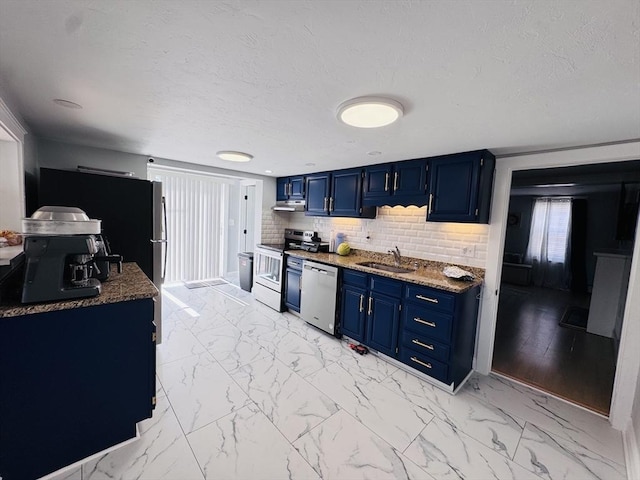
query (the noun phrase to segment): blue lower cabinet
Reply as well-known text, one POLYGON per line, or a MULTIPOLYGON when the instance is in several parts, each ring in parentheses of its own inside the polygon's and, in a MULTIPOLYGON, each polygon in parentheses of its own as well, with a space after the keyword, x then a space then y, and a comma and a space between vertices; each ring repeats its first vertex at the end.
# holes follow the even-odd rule
POLYGON ((400 315, 400 300, 396 298, 391 297, 375 292, 370 292, 367 307, 367 321, 366 344, 382 353, 391 357, 396 357, 397 353, 397 344, 400 315))
POLYGON ((0 432, 0 477, 7 480, 38 478, 134 437, 137 423, 151 417, 155 402, 155 335, 153 298, 11 317, 0 318, 0 410, 2 417, 0 432))
POLYGON ((365 289, 360 288, 348 285, 344 285, 342 292, 341 323, 342 325, 341 330, 343 334, 359 342, 365 342, 365 331, 366 313, 365 306, 367 299, 367 293, 365 289))
POLYGON ((289 309, 299 313, 300 311, 301 287, 301 270, 286 268, 285 291, 285 304, 289 309))
POLYGON ((444 383, 448 383, 449 379, 449 368, 448 364, 436 360, 428 356, 405 347, 401 346, 399 354, 399 360, 403 363, 444 383))
POLYGON ((405 348, 409 348, 424 355, 426 355, 443 362, 449 362, 450 346, 437 342, 430 338, 419 335, 405 329, 404 329, 401 335, 401 343, 405 348))

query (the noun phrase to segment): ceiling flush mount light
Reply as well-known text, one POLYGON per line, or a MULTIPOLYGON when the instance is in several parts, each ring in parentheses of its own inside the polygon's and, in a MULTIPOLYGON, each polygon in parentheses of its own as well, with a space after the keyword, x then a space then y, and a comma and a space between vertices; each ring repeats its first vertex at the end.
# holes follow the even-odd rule
POLYGON ((266 171, 264 172, 268 174, 273 173, 272 170, 266 169, 268 170, 264 170, 266 171))
POLYGON ((82 109, 83 107, 79 104, 67 100, 61 99, 54 99, 53 102, 57 105, 67 108, 74 109, 82 109))
POLYGON ((241 152, 233 151, 220 151, 215 154, 221 159, 226 161, 239 162, 248 162, 252 160, 253 156, 249 154, 241 152))
POLYGON ((360 128, 375 128, 385 126, 394 122, 403 115, 403 106, 398 102, 389 98, 379 97, 359 97, 347 101, 341 104, 338 109, 338 118, 344 123, 348 125, 360 128))

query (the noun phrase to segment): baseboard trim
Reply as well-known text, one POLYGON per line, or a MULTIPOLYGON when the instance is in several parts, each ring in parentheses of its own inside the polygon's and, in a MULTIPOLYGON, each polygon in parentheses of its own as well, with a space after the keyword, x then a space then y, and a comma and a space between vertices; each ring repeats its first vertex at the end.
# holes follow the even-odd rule
POLYGON ((629 480, 640 479, 640 453, 637 435, 634 429, 633 422, 630 421, 623 435, 623 440, 627 477, 629 480))

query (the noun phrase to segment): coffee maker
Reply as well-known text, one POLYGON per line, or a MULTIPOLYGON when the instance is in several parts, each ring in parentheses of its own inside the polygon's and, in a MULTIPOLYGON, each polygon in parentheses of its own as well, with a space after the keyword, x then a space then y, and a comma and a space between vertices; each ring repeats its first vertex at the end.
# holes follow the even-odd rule
POLYGON ((22 294, 22 303, 30 303, 91 297, 99 295, 101 291, 101 279, 108 279, 110 263, 117 262, 121 265, 122 258, 117 255, 109 255, 104 239, 100 235, 100 221, 90 219, 81 209, 69 207, 45 206, 39 209, 28 219, 23 219, 24 249, 26 266, 22 294))
POLYGON ((99 280, 91 276, 93 265, 93 256, 98 253, 97 241, 93 235, 62 235, 58 236, 29 236, 25 238, 25 255, 26 259, 25 276, 22 294, 22 303, 29 303, 90 297, 100 294, 101 290, 101 284, 99 280))

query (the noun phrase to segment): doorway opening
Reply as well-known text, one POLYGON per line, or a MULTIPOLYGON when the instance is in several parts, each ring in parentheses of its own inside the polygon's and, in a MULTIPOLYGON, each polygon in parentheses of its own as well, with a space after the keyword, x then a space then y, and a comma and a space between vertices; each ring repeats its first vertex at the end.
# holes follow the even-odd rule
POLYGON ((625 162, 513 172, 506 232, 492 366, 493 371, 525 383, 606 416, 609 414, 635 233, 640 202, 640 161, 625 162))
POLYGON ((212 173, 155 165, 148 165, 148 179, 162 182, 167 212, 167 259, 165 285, 184 284, 190 288, 212 285, 216 283, 238 283, 238 253, 255 241, 246 237, 254 234, 256 191, 256 181, 218 175, 212 173), (248 202, 252 203, 251 207, 247 206, 248 202))

